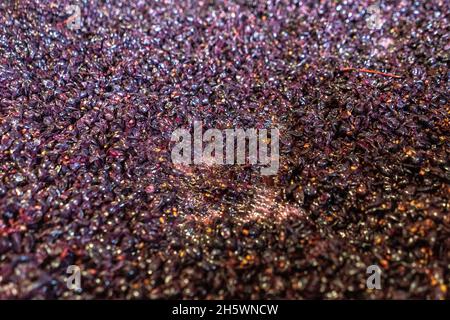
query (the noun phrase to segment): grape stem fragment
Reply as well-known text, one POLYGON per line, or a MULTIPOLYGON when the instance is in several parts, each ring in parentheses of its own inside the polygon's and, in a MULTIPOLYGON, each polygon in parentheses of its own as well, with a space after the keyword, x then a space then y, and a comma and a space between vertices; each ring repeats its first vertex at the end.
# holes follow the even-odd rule
POLYGON ((349 72, 354 71, 358 72, 375 74, 384 76, 388 77, 397 78, 401 78, 401 76, 395 74, 389 73, 385 73, 380 71, 362 68, 345 67, 338 70, 341 72, 349 72))

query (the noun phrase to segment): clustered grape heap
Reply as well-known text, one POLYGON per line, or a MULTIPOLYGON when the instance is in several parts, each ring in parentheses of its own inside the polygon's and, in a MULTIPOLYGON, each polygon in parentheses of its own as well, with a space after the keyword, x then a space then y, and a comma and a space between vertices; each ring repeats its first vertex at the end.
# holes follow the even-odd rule
POLYGON ((450 190, 448 77, 449 45, 448 1, 381 1, 378 12, 366 10, 373 1, 211 1, 207 0, 171 1, 79 1, 81 28, 69 28, 68 1, 19 1, 0 2, 0 298, 417 298, 448 299, 450 282, 450 190), (263 177, 256 166, 181 166, 172 164, 170 136, 174 129, 190 126, 194 120, 202 120, 205 128, 279 128, 281 165, 277 176, 263 177), (67 290, 65 279, 68 265, 79 265, 82 271, 82 292, 67 290), (366 289, 366 267, 380 265, 382 290, 366 289), (380 28, 368 23, 371 14, 375 14, 380 28))

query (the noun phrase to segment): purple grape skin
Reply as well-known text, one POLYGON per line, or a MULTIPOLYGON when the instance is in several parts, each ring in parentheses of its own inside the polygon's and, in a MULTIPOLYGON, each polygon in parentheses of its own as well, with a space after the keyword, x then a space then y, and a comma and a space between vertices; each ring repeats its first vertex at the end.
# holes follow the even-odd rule
POLYGON ((22 1, 0 3, 0 298, 77 298, 80 294, 65 288, 65 268, 73 263, 83 267, 83 298, 230 298, 247 299, 270 298, 330 298, 409 298, 448 299, 450 252, 448 105, 448 21, 442 18, 449 8, 445 1, 381 3, 382 30, 370 30, 366 22, 368 1, 316 2, 283 1, 273 4, 232 1, 226 3, 193 1, 149 3, 137 0, 82 4, 82 29, 73 31, 64 23, 66 1, 22 1), (264 178, 252 166, 176 167, 170 161, 170 133, 181 126, 190 126, 192 119, 202 119, 205 127, 281 127, 281 167, 276 177, 264 178), (383 290, 365 290, 366 266, 378 263, 383 269, 383 290), (401 75, 400 79, 356 72, 342 73, 338 69, 350 66, 401 75))

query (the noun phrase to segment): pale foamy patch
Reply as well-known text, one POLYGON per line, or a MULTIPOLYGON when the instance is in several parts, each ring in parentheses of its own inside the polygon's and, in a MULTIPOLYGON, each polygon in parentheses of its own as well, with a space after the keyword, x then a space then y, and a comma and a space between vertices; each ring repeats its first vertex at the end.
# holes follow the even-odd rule
POLYGON ((303 214, 302 210, 297 206, 287 203, 281 199, 280 194, 274 188, 270 188, 266 186, 255 187, 255 193, 248 213, 244 218, 250 221, 271 219, 270 220, 278 222, 295 217, 301 217, 303 214))

